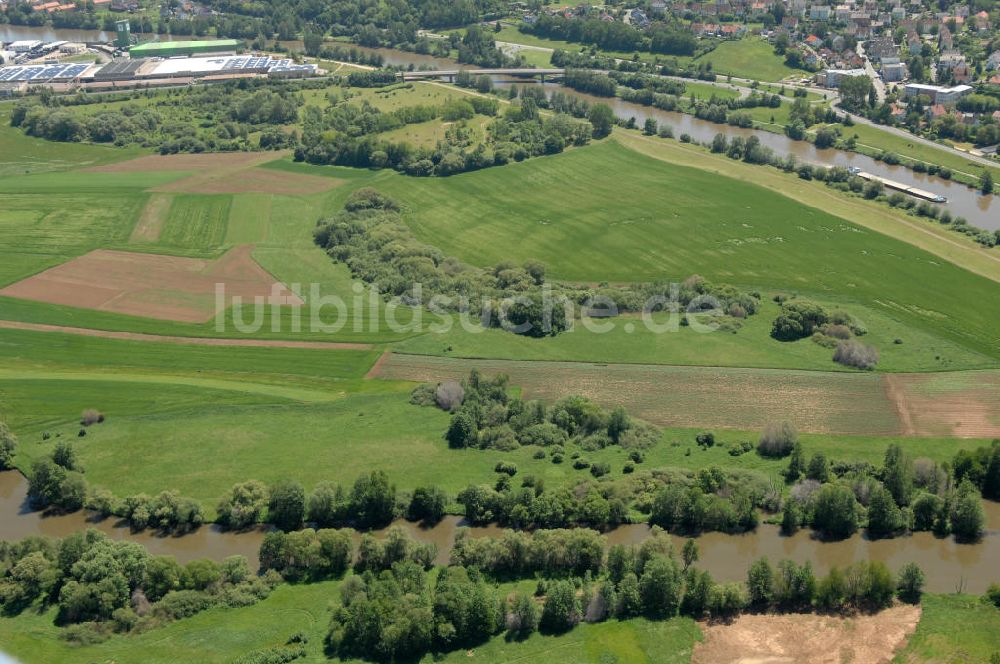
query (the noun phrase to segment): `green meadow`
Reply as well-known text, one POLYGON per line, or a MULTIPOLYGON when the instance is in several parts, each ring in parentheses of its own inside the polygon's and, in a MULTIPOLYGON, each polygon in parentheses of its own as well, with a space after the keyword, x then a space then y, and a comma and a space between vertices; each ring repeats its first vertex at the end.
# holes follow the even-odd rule
POLYGON ((922 615, 915 632, 904 649, 893 660, 898 664, 914 662, 985 663, 994 661, 1000 650, 1000 609, 984 603, 977 597, 966 595, 934 595, 925 597, 922 603, 922 615))
POLYGON ((533 259, 546 263, 551 278, 586 283, 679 280, 695 273, 714 281, 773 291, 790 292, 860 304, 985 355, 1000 358, 995 336, 996 310, 988 304, 997 285, 916 248, 749 183, 728 180, 704 171, 670 165, 638 154, 612 141, 552 157, 541 158, 503 168, 426 181, 415 187, 405 177, 384 178, 377 186, 402 202, 407 220, 419 238, 475 265, 490 266, 505 260, 520 262, 533 259))
POLYGON ((713 71, 717 74, 762 81, 779 81, 792 76, 798 77, 809 76, 808 72, 787 66, 781 56, 775 54, 773 46, 764 40, 755 38, 746 38, 739 40, 721 42, 717 47, 708 53, 693 60, 699 64, 705 62, 711 63, 713 71))

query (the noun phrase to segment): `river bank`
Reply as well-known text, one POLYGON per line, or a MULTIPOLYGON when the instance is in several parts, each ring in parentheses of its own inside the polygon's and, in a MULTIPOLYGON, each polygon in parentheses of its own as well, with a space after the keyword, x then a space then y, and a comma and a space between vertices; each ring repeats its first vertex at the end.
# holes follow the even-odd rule
MULTIPOLYGON (((753 532, 736 535, 705 533, 694 538, 700 549, 699 567, 709 571, 717 581, 743 581, 750 563, 764 555, 773 561, 788 558, 800 564, 810 561, 817 575, 826 575, 832 567, 843 567, 862 560, 880 560, 896 571, 908 562, 917 562, 927 575, 927 591, 939 593, 960 592, 983 593, 990 583, 1000 579, 1000 503, 985 502, 988 532, 978 543, 962 544, 951 538, 937 538, 927 531, 892 539, 872 540, 860 533, 841 541, 827 542, 816 539, 810 531, 802 530, 791 536, 783 536, 776 525, 762 524, 753 532)), ((212 524, 187 535, 161 535, 150 531, 134 532, 114 518, 102 519, 84 511, 54 516, 31 510, 27 502, 27 481, 19 472, 0 472, 0 540, 13 541, 30 536, 64 537, 76 531, 95 528, 115 539, 125 539, 142 544, 153 554, 175 556, 182 564, 198 558, 219 560, 232 555, 243 555, 256 568, 258 550, 267 530, 258 529, 247 532, 227 532, 212 524)), ((461 516, 448 515, 437 524, 429 527, 399 519, 391 527, 400 527, 417 541, 433 543, 437 548, 436 564, 447 566, 458 530, 469 525, 461 516)), ((646 524, 627 524, 604 533, 609 544, 638 545, 650 536, 651 528, 646 524)), ((494 524, 469 528, 471 537, 501 537, 506 530, 494 524)), ((377 538, 385 538, 389 528, 372 531, 377 538)), ((678 551, 686 538, 674 537, 678 551)), ((355 534, 356 545, 362 534, 355 534)))

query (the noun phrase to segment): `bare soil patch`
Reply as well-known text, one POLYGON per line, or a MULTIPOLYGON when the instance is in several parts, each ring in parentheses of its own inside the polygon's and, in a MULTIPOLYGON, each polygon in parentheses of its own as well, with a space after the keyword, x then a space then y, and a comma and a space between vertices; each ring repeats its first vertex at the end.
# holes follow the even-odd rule
POLYGON ((0 329, 8 329, 71 334, 82 336, 121 340, 190 345, 230 347, 261 347, 339 350, 369 350, 374 347, 370 344, 358 343, 301 341, 284 340, 189 337, 147 334, 104 330, 0 320, 0 329))
POLYGON ((587 396, 606 407, 621 406, 645 420, 664 426, 758 429, 773 421, 791 421, 801 432, 873 435, 899 435, 900 422, 893 402, 886 396, 879 374, 657 365, 594 364, 579 362, 485 360, 409 355, 394 353, 384 358, 370 373, 373 377, 423 382, 462 378, 474 367, 488 374, 507 373, 512 383, 522 387, 525 398, 556 399, 566 395, 568 385, 573 393, 587 396))
POLYGON ((691 664, 881 664, 891 662, 896 651, 902 648, 915 630, 921 614, 920 606, 903 605, 891 608, 874 615, 840 617, 809 614, 744 615, 729 624, 703 624, 705 640, 695 645, 691 664))
POLYGON ((226 172, 219 174, 199 174, 157 187, 152 191, 212 194, 265 193, 268 194, 303 195, 322 193, 340 185, 344 181, 328 177, 298 174, 266 169, 253 168, 234 172, 226 172))
POLYGON ((961 372, 946 374, 901 374, 888 377, 892 388, 889 393, 901 415, 901 419, 909 428, 913 435, 971 438, 1000 438, 1000 372, 986 370, 961 372))
POLYGON ((156 242, 159 238, 161 231, 169 213, 173 198, 169 195, 159 194, 153 194, 148 201, 130 237, 129 242, 135 244, 156 242))
POLYGON ((198 323, 206 322, 214 317, 216 284, 224 284, 227 303, 235 296, 241 296, 246 303, 260 297, 269 304, 302 304, 301 300, 281 284, 271 294, 276 282, 252 257, 252 245, 242 245, 231 250, 217 260, 207 260, 107 250, 97 250, 2 289, 0 294, 11 297, 159 319, 198 323))

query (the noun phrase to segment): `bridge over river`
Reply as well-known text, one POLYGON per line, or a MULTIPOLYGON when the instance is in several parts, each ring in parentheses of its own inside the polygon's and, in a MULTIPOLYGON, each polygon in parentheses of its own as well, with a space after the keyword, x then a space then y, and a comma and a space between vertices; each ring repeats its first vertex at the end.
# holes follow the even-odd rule
POLYGON ((413 71, 407 71, 401 72, 402 81, 412 81, 443 78, 453 82, 456 76, 463 71, 473 75, 502 76, 509 76, 523 78, 531 78, 538 77, 544 82, 546 76, 561 76, 565 74, 565 68, 495 68, 491 69, 441 70, 413 71))

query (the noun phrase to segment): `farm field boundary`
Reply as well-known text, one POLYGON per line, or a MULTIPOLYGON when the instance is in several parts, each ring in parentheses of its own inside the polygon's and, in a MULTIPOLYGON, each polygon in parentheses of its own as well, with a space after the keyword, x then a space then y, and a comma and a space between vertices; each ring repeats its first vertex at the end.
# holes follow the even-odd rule
POLYGON ((527 399, 554 400, 571 393, 584 395, 608 407, 620 405, 641 418, 660 426, 747 429, 758 429, 773 421, 790 421, 802 432, 827 434, 983 437, 1000 436, 1000 371, 976 371, 941 374, 881 374, 762 369, 531 361, 459 359, 394 353, 382 358, 369 374, 372 378, 428 382, 462 378, 474 367, 488 374, 506 373, 527 399))
POLYGON ((334 350, 369 350, 373 348, 373 344, 341 342, 326 342, 256 339, 193 337, 173 336, 105 330, 0 320, 0 329, 10 329, 43 332, 51 332, 120 340, 152 342, 174 344, 231 347, 251 347, 292 348, 334 350))

